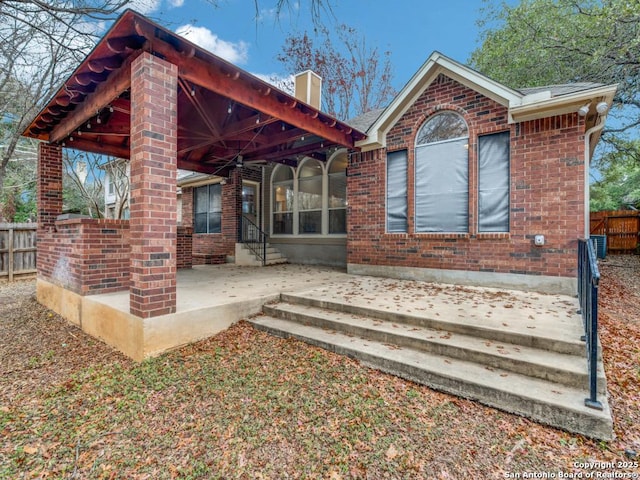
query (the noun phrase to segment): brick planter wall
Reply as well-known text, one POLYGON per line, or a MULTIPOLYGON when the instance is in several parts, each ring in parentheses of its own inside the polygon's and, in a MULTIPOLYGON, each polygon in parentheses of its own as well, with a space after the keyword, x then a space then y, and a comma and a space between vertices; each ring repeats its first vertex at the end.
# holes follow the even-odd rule
POLYGON ((387 134, 387 151, 408 149, 408 233, 385 233, 386 151, 380 150, 351 155, 348 171, 348 264, 410 267, 568 277, 575 277, 577 240, 584 233, 584 121, 575 113, 512 125, 508 125, 506 108, 449 78, 442 75, 427 89, 387 134), (469 234, 414 233, 414 147, 416 133, 428 117, 442 109, 453 110, 463 116, 469 128, 469 234), (506 130, 511 131, 510 232, 506 234, 480 234, 477 230, 477 135, 506 130), (534 247, 534 234, 544 234, 547 242, 543 247, 534 247))
POLYGON ((190 268, 193 266, 192 250, 193 239, 192 241, 193 231, 192 227, 178 226, 177 229, 177 245, 176 243, 177 265, 177 269, 190 268))
POLYGON ((38 240, 38 273, 39 277, 66 288, 81 295, 97 294, 125 290, 129 288, 129 273, 130 241, 128 221, 122 220, 94 219, 72 219, 55 222, 56 230, 40 233, 38 240))

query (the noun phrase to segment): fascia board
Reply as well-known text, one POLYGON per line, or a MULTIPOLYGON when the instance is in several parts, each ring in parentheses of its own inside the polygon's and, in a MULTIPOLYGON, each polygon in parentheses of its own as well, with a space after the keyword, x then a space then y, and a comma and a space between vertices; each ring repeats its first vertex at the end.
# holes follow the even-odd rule
POLYGON ((529 102, 514 106, 509 109, 509 113, 510 123, 532 120, 557 115, 575 112, 583 105, 598 98, 602 98, 610 105, 617 89, 617 84, 582 91, 571 94, 550 98, 546 100, 535 102, 529 102))

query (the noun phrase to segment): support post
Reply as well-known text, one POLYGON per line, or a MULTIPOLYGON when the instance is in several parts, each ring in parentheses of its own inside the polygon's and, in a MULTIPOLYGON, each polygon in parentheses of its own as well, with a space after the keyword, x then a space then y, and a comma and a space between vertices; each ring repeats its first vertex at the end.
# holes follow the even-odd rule
POLYGON ((177 161, 177 67, 145 51, 131 63, 131 195, 130 216, 131 262, 130 312, 138 317, 147 318, 176 312, 176 259, 177 213, 176 183, 177 161))

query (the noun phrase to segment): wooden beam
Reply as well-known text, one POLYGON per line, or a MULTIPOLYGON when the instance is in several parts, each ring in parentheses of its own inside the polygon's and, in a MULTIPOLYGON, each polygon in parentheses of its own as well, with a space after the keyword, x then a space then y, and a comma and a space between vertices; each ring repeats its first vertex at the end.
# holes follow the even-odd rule
POLYGON ((257 159, 272 160, 280 157, 284 157, 296 155, 304 155, 314 151, 320 150, 325 148, 325 142, 316 142, 294 148, 275 151, 271 153, 264 154, 255 158, 257 159))
POLYGON ((270 94, 265 96, 251 85, 249 81, 244 81, 241 76, 227 75, 222 72, 220 68, 229 68, 224 62, 219 65, 194 57, 185 62, 185 56, 179 52, 171 45, 155 37, 155 31, 147 26, 136 22, 136 29, 139 34, 146 36, 150 40, 142 48, 160 55, 166 60, 178 66, 180 76, 184 79, 269 116, 273 116, 289 124, 297 127, 343 146, 354 147, 354 140, 350 135, 329 126, 318 119, 314 119, 297 108, 290 108, 277 99, 275 95, 270 94))
POLYGON ((94 93, 88 96, 85 101, 63 119, 51 132, 49 136, 49 142, 54 143, 58 142, 66 137, 84 123, 95 115, 97 111, 105 107, 116 98, 124 91, 129 88, 131 80, 130 75, 131 64, 139 55, 143 51, 139 50, 128 57, 119 70, 112 72, 106 80, 98 85, 94 93))
POLYGON ((115 69, 120 68, 123 62, 123 58, 117 55, 113 55, 113 56, 92 60, 88 62, 88 66, 90 70, 95 73, 101 73, 106 70, 110 71, 115 69))
POLYGON ((121 158, 128 159, 130 158, 130 149, 119 145, 107 144, 102 143, 97 140, 84 139, 80 137, 74 136, 72 141, 65 142, 65 148, 77 149, 82 151, 108 155, 121 158))
POLYGON ((182 78, 178 78, 179 85, 187 99, 188 99, 200 116, 204 122, 207 127, 214 136, 219 137, 220 135, 220 130, 217 125, 215 125, 214 121, 210 118, 207 110, 203 108, 198 98, 196 98, 195 91, 193 95, 190 87, 182 78))

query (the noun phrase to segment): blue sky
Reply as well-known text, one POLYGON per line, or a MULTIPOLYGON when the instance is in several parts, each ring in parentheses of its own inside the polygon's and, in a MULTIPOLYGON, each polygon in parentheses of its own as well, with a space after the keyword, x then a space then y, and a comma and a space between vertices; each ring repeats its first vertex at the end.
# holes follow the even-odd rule
MULTIPOLYGON (((333 15, 324 14, 324 24, 331 28, 332 24, 346 23, 362 32, 371 46, 377 46, 380 51, 390 50, 394 73, 393 84, 396 89, 401 89, 433 51, 437 50, 453 59, 466 63, 471 53, 478 45, 478 30, 475 24, 484 2, 480 0, 449 0, 443 3, 421 0, 404 0, 393 2, 386 0, 333 0, 333 15)), ((137 0, 131 3, 131 7, 144 13, 171 30, 177 31, 196 43, 231 61, 251 73, 269 76, 275 75, 282 76, 286 73, 276 58, 288 33, 312 28, 308 7, 308 0, 301 0, 299 7, 294 0, 289 1, 293 8, 285 11, 278 23, 274 17, 275 0, 260 0, 261 11, 257 23, 253 0, 219 0, 216 8, 206 0, 137 0)))

